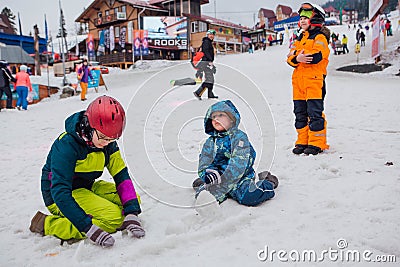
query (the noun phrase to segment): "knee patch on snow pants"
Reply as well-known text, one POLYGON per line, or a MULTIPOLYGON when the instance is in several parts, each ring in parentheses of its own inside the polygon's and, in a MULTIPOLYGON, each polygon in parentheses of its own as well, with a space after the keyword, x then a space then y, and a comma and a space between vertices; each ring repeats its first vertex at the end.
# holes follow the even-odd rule
POLYGON ((248 179, 241 184, 238 188, 230 193, 230 196, 240 204, 247 206, 256 206, 260 204, 269 199, 273 198, 275 195, 273 188, 273 184, 267 180, 262 180, 255 183, 252 179, 248 179))

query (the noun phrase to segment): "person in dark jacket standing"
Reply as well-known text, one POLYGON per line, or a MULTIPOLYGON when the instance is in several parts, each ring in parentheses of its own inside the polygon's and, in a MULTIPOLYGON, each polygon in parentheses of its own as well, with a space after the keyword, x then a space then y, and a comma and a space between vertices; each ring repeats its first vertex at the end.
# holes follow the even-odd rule
MULTIPOLYGON (((12 94, 10 86, 10 82, 16 82, 16 80, 12 75, 8 68, 7 69, 8 62, 0 59, 0 99, 3 94, 3 92, 5 93, 7 97, 6 108, 9 109, 13 109, 12 104, 12 94)), ((0 105, 0 109, 1 111, 1 107, 0 105)))
POLYGON ((65 131, 54 142, 49 153, 45 164, 42 169, 41 184, 42 195, 45 205, 52 215, 46 215, 38 211, 31 221, 30 231, 44 235, 50 235, 69 242, 73 242, 88 238, 96 244, 103 247, 112 247, 115 241, 111 234, 117 231, 127 229, 135 239, 143 237, 145 233, 138 216, 141 212, 139 199, 127 168, 116 141, 121 136, 125 126, 125 112, 122 106, 116 99, 105 95, 97 98, 89 105, 87 109, 73 114, 65 122, 65 131), (113 178, 114 183, 103 180, 95 180, 101 177, 105 168, 113 178))
POLYGON ((207 31, 206 36, 202 41, 201 50, 204 54, 199 68, 201 72, 204 72, 205 76, 205 80, 197 90, 193 94, 200 100, 203 93, 208 89, 208 98, 219 98, 213 94, 214 79, 214 75, 216 71, 216 69, 213 63, 214 59, 214 48, 212 42, 213 42, 216 31, 211 29, 207 31))

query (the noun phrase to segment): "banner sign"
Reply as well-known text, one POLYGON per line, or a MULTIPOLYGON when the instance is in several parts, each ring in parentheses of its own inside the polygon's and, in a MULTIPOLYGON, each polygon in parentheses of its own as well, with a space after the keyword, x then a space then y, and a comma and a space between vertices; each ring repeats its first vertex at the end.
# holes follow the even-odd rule
POLYGON ((372 55, 371 53, 372 58, 374 58, 380 55, 380 19, 378 15, 373 22, 372 31, 372 55))
POLYGON ((140 56, 141 51, 140 46, 141 48, 141 37, 140 30, 134 30, 133 32, 134 44, 133 42, 134 52, 134 56, 140 56))
POLYGON ((95 56, 94 43, 94 39, 92 34, 88 34, 87 40, 86 40, 88 55, 89 58, 95 56))
POLYGON ((88 88, 95 88, 99 87, 100 77, 101 73, 100 70, 91 70, 91 74, 93 78, 92 80, 89 75, 88 79, 88 88))
POLYGON ((153 17, 147 16, 143 18, 143 23, 144 29, 148 31, 148 42, 149 46, 161 49, 163 48, 171 50, 188 50, 188 28, 187 17, 153 17))
POLYGON ((119 44, 121 47, 122 48, 124 49, 125 48, 126 38, 126 27, 121 27, 120 31, 119 44))

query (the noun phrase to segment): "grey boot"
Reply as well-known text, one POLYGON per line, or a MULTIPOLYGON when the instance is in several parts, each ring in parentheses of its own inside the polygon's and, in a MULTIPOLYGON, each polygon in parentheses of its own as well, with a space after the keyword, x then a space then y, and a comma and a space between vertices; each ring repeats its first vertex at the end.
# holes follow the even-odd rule
POLYGON ((259 180, 266 180, 272 183, 274 189, 278 187, 279 183, 278 178, 274 175, 273 175, 268 171, 264 171, 258 174, 259 180))

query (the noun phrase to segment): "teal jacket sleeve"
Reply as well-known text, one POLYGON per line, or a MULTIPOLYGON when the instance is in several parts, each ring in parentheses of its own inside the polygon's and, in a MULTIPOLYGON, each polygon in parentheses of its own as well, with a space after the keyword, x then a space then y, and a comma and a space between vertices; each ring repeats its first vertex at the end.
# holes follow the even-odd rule
POLYGON ((72 180, 74 175, 76 163, 80 154, 78 145, 72 136, 68 134, 63 137, 57 139, 53 145, 50 153, 51 167, 51 189, 50 191, 54 201, 66 218, 68 218, 77 229, 82 232, 87 232, 92 224, 92 219, 78 204, 72 196, 72 180))

